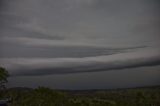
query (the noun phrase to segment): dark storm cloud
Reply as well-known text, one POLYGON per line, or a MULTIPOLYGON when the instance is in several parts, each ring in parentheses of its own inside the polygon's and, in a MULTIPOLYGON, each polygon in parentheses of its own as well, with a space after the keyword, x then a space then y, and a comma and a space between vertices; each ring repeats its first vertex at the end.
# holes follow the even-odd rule
MULTIPOLYGON (((65 36, 63 36, 56 34, 51 35, 49 34, 44 33, 37 31, 33 31, 25 29, 18 28, 11 26, 8 27, 8 26, 4 28, 3 28, 0 30, 1 34, 5 35, 5 37, 21 37, 23 33, 23 36, 27 36, 27 37, 31 38, 35 39, 33 38, 42 39, 57 40, 64 40, 65 38, 65 36), (4 31, 6 28, 11 30, 8 32, 7 29, 4 33, 4 31)), ((2 38, 3 40, 3 37, 2 38)))
POLYGON ((70 67, 66 68, 66 67, 51 68, 45 67, 47 68, 30 69, 28 69, 25 67, 21 69, 15 71, 19 71, 19 73, 14 73, 13 76, 41 76, 46 75, 59 74, 63 74, 78 73, 95 72, 107 71, 120 70, 134 68, 144 67, 159 66, 160 64, 160 58, 158 57, 150 59, 140 59, 134 60, 130 61, 132 60, 127 60, 123 62, 123 61, 120 62, 116 61, 109 63, 100 63, 96 62, 91 64, 92 65, 82 65, 78 67, 79 66, 75 67, 70 67), (20 72, 23 69, 24 73, 20 72))
POLYGON ((5 6, 5 1, 7 0, 1 0, 0 3, 0 12, 5 6))
POLYGON ((148 49, 144 48, 144 50, 137 50, 133 52, 121 53, 112 55, 104 56, 87 57, 83 58, 4 58, 0 59, 1 64, 6 67, 10 70, 11 75, 21 75, 25 76, 36 75, 42 75, 59 74, 78 73, 91 72, 95 72, 106 71, 115 70, 143 67, 155 66, 160 65, 160 58, 159 51, 155 51, 154 49, 150 49, 148 52, 148 49))
POLYGON ((3 4, 3 0, 1 0, 0 3, 0 11, 2 8, 3 4))
MULTIPOLYGON (((146 48, 146 46, 132 47, 122 48, 118 48, 100 47, 78 46, 74 45, 68 46, 48 46, 43 47, 41 46, 18 45, 17 41, 16 43, 10 42, 6 43, 4 40, 0 40, 0 47, 2 51, 1 50, 0 57, 3 58, 27 58, 36 57, 43 58, 41 57, 48 58, 62 58, 67 57, 65 58, 78 57, 91 57, 105 55, 111 55, 116 54, 133 51, 136 50, 144 48, 146 48), (64 52, 65 50, 65 54, 64 52)), ((53 39, 53 37, 52 37, 48 40, 53 39)), ((54 39, 58 40, 58 38, 54 38, 54 39)), ((45 38, 40 38, 43 39, 45 38)))
POLYGON ((160 37, 159 26, 158 1, 144 0, 13 0, 0 1, 3 5, 0 11, 0 48, 2 52, 0 54, 0 63, 10 71, 11 75, 41 75, 56 74, 79 73, 87 72, 117 70, 129 68, 146 67, 160 65, 159 53, 160 37))
MULTIPOLYGON (((153 38, 157 35, 159 35, 159 31, 156 29, 156 35, 152 35, 155 28, 153 22, 150 22, 151 18, 156 22, 159 20, 153 13, 156 9, 148 4, 157 4, 154 2, 145 2, 145 0, 140 1, 138 0, 123 0, 121 1, 113 0, 56 0, 50 1, 52 0, 19 0, 11 1, 7 0, 4 5, 5 7, 1 13, 1 20, 4 24, 1 24, 1 36, 18 37, 41 38, 48 39, 46 38, 61 40, 69 40, 66 44, 74 42, 85 44, 87 43, 91 45, 93 44, 96 45, 122 46, 133 46, 150 45, 150 42, 153 43, 153 41, 150 41, 146 43, 146 40, 153 38), (147 25, 143 25, 143 23, 147 23, 147 25), (140 25, 143 28, 139 28, 140 25), (143 34, 139 33, 143 31, 143 34), (147 27, 150 26, 150 28, 147 27)), ((154 40, 154 43, 158 42, 155 37, 156 42, 154 40)))
POLYGON ((22 48, 21 46, 13 45, 8 45, 10 46, 5 45, 5 50, 3 47, 3 45, 1 45, 1 50, 3 50, 0 54, 0 57, 3 58, 10 58, 8 57, 12 58, 15 57, 20 58, 24 57, 28 58, 33 57, 41 57, 39 58, 45 57, 50 58, 48 57, 53 58, 58 58, 63 57, 61 58, 68 57, 90 57, 102 55, 109 55, 125 52, 127 52, 127 50, 118 50, 114 49, 98 48, 83 47, 65 47, 61 46, 55 47, 57 46, 53 47, 47 47, 43 48, 39 47, 29 47, 25 46, 22 48), (16 51, 12 51, 15 50, 19 50, 18 52, 16 51), (64 50, 65 52, 65 53, 63 52, 64 50), (11 48, 13 49, 8 49, 11 48), (27 51, 27 55, 26 53, 27 51))

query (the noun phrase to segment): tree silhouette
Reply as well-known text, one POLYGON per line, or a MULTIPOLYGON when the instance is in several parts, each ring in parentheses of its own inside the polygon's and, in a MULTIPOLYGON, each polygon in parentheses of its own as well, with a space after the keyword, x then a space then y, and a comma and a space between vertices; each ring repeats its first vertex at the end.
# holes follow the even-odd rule
POLYGON ((5 84, 9 81, 7 81, 7 77, 9 76, 8 72, 5 68, 1 67, 0 68, 0 90, 4 89, 5 88, 5 84))

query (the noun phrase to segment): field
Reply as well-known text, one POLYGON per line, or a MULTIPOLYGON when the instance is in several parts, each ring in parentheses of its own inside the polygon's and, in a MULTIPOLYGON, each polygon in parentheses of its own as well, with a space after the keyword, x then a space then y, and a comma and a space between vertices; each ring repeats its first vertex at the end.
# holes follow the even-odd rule
POLYGON ((10 105, 13 106, 160 106, 160 86, 155 86, 157 87, 136 88, 130 89, 125 89, 105 90, 83 90, 79 91, 75 90, 76 91, 68 90, 55 90, 43 87, 40 87, 36 89, 24 88, 13 88, 7 89, 7 90, 0 93, 0 95, 1 99, 8 98, 12 98, 10 105))

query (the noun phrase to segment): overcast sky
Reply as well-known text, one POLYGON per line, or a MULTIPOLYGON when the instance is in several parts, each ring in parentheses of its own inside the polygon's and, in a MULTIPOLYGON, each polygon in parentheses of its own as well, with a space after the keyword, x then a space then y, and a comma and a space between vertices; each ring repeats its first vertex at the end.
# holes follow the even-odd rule
POLYGON ((149 85, 160 85, 160 47, 159 49, 160 41, 160 2, 157 0, 0 0, 0 65, 8 70, 11 75, 9 86, 26 86, 30 87, 37 86, 46 86, 63 89, 91 89, 106 88, 129 87, 149 85), (32 83, 29 79, 35 80, 32 83))

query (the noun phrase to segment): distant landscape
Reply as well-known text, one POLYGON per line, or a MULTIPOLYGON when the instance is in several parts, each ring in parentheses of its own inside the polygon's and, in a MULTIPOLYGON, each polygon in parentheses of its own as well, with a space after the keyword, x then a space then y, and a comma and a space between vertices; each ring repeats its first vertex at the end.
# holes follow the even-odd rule
POLYGON ((105 90, 55 90, 43 87, 39 87, 35 89, 27 88, 10 88, 0 93, 0 99, 9 98, 11 98, 11 101, 10 106, 160 106, 160 86, 155 86, 153 87, 135 88, 129 89, 125 89, 105 90))
POLYGON ((113 89, 99 89, 77 90, 53 89, 46 87, 41 86, 36 88, 24 87, 15 87, 7 88, 6 85, 8 81, 8 78, 10 75, 6 69, 0 66, 0 106, 1 106, 1 104, 8 104, 8 106, 160 106, 160 86, 150 86, 133 88, 113 89))

